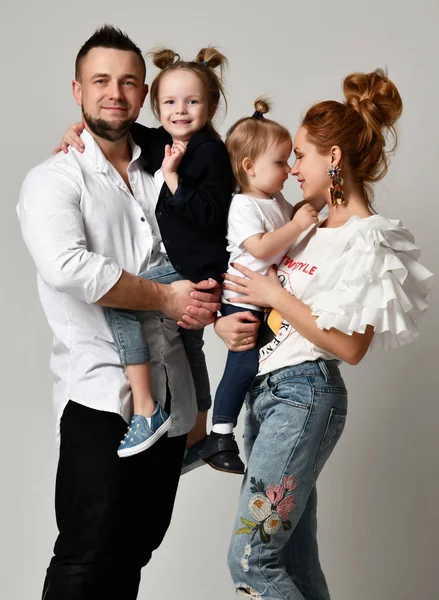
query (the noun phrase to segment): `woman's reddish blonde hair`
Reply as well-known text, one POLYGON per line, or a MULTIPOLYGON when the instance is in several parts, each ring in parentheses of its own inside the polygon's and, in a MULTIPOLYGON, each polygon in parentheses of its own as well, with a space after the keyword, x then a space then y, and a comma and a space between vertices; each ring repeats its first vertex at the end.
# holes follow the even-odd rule
POLYGON ((309 141, 315 145, 321 154, 327 154, 332 146, 339 146, 343 154, 342 161, 346 162, 356 184, 370 206, 373 196, 372 184, 382 179, 388 170, 389 160, 388 153, 395 150, 397 143, 397 137, 394 125, 402 112, 402 101, 397 88, 382 69, 378 69, 371 73, 354 73, 346 77, 343 83, 345 102, 327 101, 316 104, 309 109, 303 118, 302 125, 306 130, 309 141), (386 148, 388 137, 393 138, 393 143, 390 148, 386 148))

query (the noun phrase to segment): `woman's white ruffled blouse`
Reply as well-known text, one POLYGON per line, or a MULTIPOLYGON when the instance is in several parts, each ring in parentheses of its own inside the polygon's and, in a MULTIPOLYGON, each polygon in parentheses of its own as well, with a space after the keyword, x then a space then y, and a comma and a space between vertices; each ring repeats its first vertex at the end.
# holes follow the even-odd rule
POLYGON ((417 261, 421 253, 414 243, 414 237, 399 221, 391 220, 376 215, 367 220, 347 239, 345 250, 335 262, 326 282, 325 288, 316 297, 311 307, 314 315, 318 317, 317 324, 321 329, 335 328, 347 334, 355 332, 363 333, 368 325, 373 325, 375 332, 371 348, 391 349, 410 342, 419 334, 418 324, 421 316, 428 306, 426 299, 432 283, 432 273, 417 261))
MULTIPOLYGON (((418 261, 421 252, 415 244, 413 236, 399 221, 386 219, 378 214, 364 219, 353 217, 339 229, 312 227, 280 264, 278 274, 284 286, 311 308, 319 328, 328 330, 335 328, 350 336, 354 332, 364 333, 368 325, 373 326, 375 332, 370 348, 392 349, 410 342, 419 335, 419 320, 428 307, 426 299, 432 284, 433 274, 418 261)), ((262 347, 260 355, 260 373, 266 373, 278 368, 320 358, 335 358, 309 342, 299 334, 287 322, 278 320, 275 326, 271 325, 272 335, 262 347)))

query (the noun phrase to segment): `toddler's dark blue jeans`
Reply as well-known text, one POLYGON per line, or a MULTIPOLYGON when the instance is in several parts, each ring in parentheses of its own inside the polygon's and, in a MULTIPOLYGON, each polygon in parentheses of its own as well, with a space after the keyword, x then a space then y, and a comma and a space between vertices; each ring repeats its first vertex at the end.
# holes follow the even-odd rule
MULTIPOLYGON (((249 387, 258 372, 259 354, 259 344, 257 343, 255 347, 249 350, 240 352, 229 351, 225 368, 223 375, 216 392, 214 406, 212 423, 215 425, 221 423, 232 423, 236 425, 238 417, 246 396, 249 387)), ((224 317, 234 313, 248 311, 248 309, 230 304, 223 303, 221 312, 224 317)), ((249 311, 262 321, 263 316, 263 311, 253 310, 249 311)))

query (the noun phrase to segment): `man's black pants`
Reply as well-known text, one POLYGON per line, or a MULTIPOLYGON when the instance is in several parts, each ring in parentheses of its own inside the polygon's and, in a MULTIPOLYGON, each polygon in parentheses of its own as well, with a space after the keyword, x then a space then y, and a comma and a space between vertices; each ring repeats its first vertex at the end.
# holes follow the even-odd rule
POLYGON ((150 449, 129 458, 118 458, 117 449, 126 431, 126 422, 117 414, 91 409, 70 401, 65 409, 61 421, 61 444, 56 483, 55 506, 59 534, 43 588, 42 600, 136 600, 141 568, 148 563, 154 550, 160 545, 170 523, 187 435, 171 438, 165 435, 150 449))

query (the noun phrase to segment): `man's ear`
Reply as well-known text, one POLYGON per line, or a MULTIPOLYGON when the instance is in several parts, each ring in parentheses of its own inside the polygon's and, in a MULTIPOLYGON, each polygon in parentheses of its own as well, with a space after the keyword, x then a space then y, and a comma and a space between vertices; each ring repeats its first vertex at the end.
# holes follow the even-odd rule
POLYGON ((74 96, 76 102, 78 106, 82 106, 82 87, 80 83, 76 80, 72 80, 72 92, 74 96))
POLYGON ((148 85, 145 83, 144 85, 143 83, 142 98, 141 105, 143 108, 144 103, 148 93, 149 89, 148 85))

